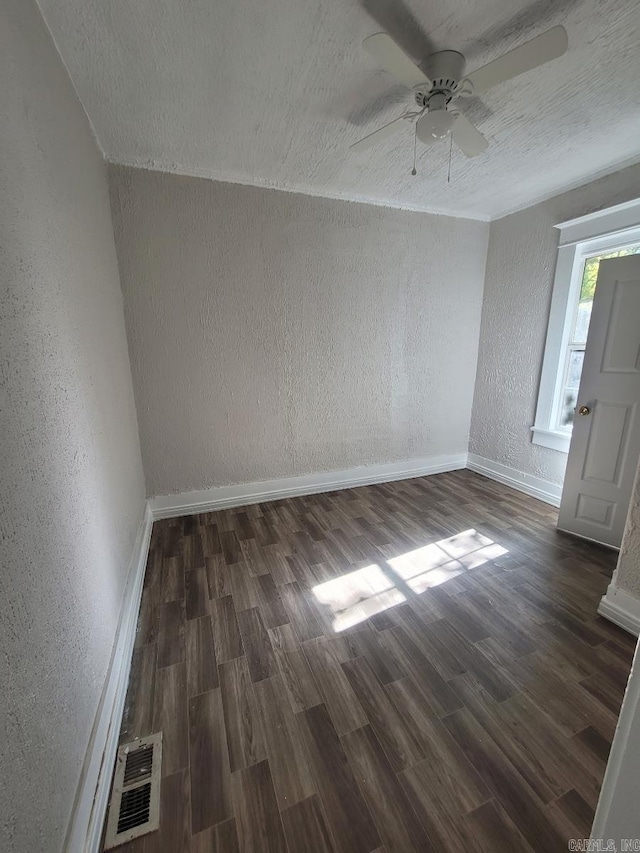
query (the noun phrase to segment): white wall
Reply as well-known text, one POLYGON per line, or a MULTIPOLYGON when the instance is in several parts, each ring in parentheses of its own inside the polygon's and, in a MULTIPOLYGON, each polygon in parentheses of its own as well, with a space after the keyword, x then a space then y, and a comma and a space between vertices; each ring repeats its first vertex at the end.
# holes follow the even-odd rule
MULTIPOLYGON (((621 849, 621 839, 640 839, 640 812, 638 808, 638 779, 640 775, 640 670, 638 646, 636 652, 619 717, 593 825, 592 838, 614 839, 617 851, 621 849)), ((627 595, 640 600, 640 469, 639 465, 617 565, 612 582, 603 601, 607 600, 615 605, 623 598, 623 606, 631 617, 630 624, 635 625, 636 634, 640 628, 638 617, 640 610, 640 602, 634 602, 627 595), (617 590, 622 590, 623 596, 618 595, 617 590)))
MULTIPOLYGON (((640 775, 640 671, 638 645, 636 650, 607 764, 591 834, 593 839, 604 839, 600 849, 636 850, 640 839, 640 811, 638 807, 638 779, 640 775), (615 847, 607 848, 608 839, 613 839, 615 847), (632 842, 629 846, 622 847, 622 839, 632 842)), ((636 528, 635 539, 640 541, 640 534, 636 528)))
POLYGON ((85 753, 110 658, 132 548, 143 509, 144 487, 105 171, 87 121, 34 3, 29 0, 3 0, 0 10, 0 379, 0 847, 4 853, 52 853, 61 849, 85 753))
POLYGON ((640 463, 639 465, 632 493, 630 505, 616 569, 612 582, 614 586, 640 599, 640 463))
POLYGON ((640 635, 640 463, 639 463, 633 488, 616 569, 599 608, 600 613, 636 635, 640 635))
POLYGON ((113 212, 148 493, 154 495, 466 451, 475 371, 488 226, 484 223, 402 211, 113 166, 110 173, 113 212))
POLYGON ((635 166, 491 223, 486 270, 481 331, 470 443, 470 452, 522 472, 558 484, 562 482, 567 454, 531 443, 530 429, 534 420, 557 253, 558 233, 553 225, 640 196, 640 166, 635 166))

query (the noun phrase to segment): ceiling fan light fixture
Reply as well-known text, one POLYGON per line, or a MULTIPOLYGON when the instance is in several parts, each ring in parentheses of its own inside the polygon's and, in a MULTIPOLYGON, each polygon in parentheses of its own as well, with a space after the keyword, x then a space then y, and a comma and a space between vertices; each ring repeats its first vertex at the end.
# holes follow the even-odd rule
POLYGON ((445 138, 451 130, 455 122, 456 116, 445 109, 440 109, 433 111, 429 111, 419 119, 416 125, 416 135, 421 142, 429 144, 437 140, 445 138))
MULTIPOLYGON (((559 24, 467 75, 465 68, 465 57, 457 51, 447 49, 431 54, 418 66, 386 32, 377 33, 365 39, 363 45, 376 62, 400 83, 412 91, 412 99, 420 110, 428 109, 416 122, 416 136, 422 143, 431 144, 451 134, 452 140, 464 155, 471 158, 483 153, 488 147, 488 141, 464 114, 454 109, 450 114, 445 107, 456 98, 482 93, 561 56, 567 51, 568 41, 566 30, 559 24)), ((394 134, 406 121, 413 121, 417 113, 405 111, 403 115, 351 145, 351 150, 361 151, 394 134)))

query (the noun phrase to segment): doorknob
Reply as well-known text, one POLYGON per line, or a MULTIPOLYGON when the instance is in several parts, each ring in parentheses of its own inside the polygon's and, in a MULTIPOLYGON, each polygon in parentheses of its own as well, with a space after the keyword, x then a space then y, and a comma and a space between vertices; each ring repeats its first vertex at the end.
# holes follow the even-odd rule
POLYGON ((579 415, 584 416, 588 415, 591 413, 591 409, 587 406, 585 405, 581 405, 578 409, 578 413, 579 415))

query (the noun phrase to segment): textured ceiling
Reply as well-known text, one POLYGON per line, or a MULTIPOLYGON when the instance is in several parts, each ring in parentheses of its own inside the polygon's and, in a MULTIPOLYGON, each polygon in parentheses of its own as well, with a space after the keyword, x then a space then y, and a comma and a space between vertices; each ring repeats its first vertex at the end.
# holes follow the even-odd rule
POLYGON ((640 19, 637 0, 403 0, 94 0, 38 0, 107 157, 116 162, 335 197, 343 197, 479 218, 493 218, 640 159, 640 19), (369 59, 360 44, 365 37, 384 28, 418 61, 436 49, 453 48, 465 53, 468 72, 559 22, 569 31, 569 49, 566 56, 461 105, 491 142, 488 152, 470 161, 454 150, 449 184, 447 180, 448 143, 418 148, 418 176, 410 176, 413 148, 412 128, 366 153, 349 153, 348 145, 400 114, 412 97, 369 59))

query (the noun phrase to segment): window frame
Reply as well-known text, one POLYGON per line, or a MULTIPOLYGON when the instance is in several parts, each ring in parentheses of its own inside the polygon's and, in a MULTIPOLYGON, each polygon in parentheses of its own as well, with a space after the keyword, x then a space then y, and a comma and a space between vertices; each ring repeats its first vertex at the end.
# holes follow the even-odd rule
POLYGON ((589 257, 640 243, 640 198, 624 204, 556 225, 560 233, 557 260, 535 419, 531 432, 531 442, 565 453, 569 452, 572 430, 556 427, 561 400, 566 366, 566 352, 569 345, 580 294, 584 261, 589 257))

